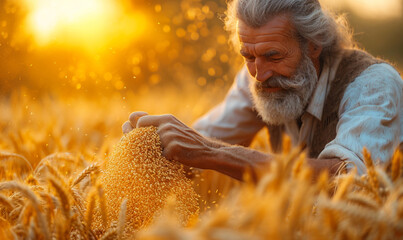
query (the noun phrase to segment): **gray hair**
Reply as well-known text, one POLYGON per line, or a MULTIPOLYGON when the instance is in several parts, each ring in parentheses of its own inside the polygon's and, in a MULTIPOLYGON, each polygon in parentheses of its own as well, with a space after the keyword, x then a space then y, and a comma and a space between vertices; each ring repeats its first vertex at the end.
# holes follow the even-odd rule
POLYGON ((237 49, 239 46, 239 41, 236 33, 237 21, 240 20, 252 28, 258 28, 264 25, 273 17, 280 14, 290 14, 291 22, 294 26, 297 33, 305 43, 309 41, 323 48, 322 55, 332 55, 338 53, 341 49, 353 47, 352 37, 345 19, 341 16, 337 17, 328 11, 322 8, 318 0, 233 0, 228 3, 228 9, 226 13, 225 24, 226 28, 231 34, 231 41, 237 49))

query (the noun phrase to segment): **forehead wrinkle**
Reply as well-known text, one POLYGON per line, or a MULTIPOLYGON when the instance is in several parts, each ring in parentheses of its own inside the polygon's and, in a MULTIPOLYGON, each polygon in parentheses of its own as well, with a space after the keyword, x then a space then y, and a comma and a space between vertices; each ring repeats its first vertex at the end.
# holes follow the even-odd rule
POLYGON ((244 37, 240 36, 240 42, 243 43, 254 44, 265 43, 269 43, 274 42, 272 43, 280 42, 284 42, 291 38, 284 35, 266 35, 264 36, 248 37, 244 37))
POLYGON ((241 49, 240 47, 241 52, 258 56, 259 55, 264 55, 268 53, 270 51, 275 51, 279 53, 290 53, 290 49, 287 46, 287 44, 283 44, 283 42, 277 41, 267 41, 251 43, 249 42, 242 42, 241 40, 241 49))
POLYGON ((240 19, 237 23, 237 33, 240 41, 247 42, 264 41, 264 39, 268 39, 273 38, 271 39, 284 38, 295 38, 295 30, 290 20, 288 15, 279 15, 272 18, 264 25, 258 28, 251 27, 242 21, 240 19))

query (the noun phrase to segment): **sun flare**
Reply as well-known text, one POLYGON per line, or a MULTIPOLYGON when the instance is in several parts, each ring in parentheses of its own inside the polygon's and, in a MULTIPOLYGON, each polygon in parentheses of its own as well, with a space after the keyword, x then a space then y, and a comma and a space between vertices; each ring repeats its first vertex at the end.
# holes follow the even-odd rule
POLYGON ((146 22, 145 16, 137 13, 128 14, 120 2, 109 0, 88 0, 84 1, 78 0, 38 0, 26 2, 30 12, 27 17, 27 31, 33 35, 38 46, 45 46, 51 43, 55 43, 73 46, 81 46, 90 49, 98 49, 106 45, 119 43, 117 44, 121 45, 130 41, 140 34, 144 30, 146 22))

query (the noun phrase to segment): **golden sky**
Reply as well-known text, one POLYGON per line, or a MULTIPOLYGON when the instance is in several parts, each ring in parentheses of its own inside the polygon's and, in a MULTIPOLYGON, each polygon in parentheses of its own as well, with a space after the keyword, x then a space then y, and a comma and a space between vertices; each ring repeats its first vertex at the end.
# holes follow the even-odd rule
POLYGON ((110 45, 113 44, 121 46, 128 43, 141 34, 147 24, 146 16, 140 13, 127 12, 122 1, 108 0, 60 0, 56 1, 52 0, 24 0, 28 9, 28 15, 26 19, 25 28, 27 32, 33 35, 36 42, 39 46, 44 46, 50 43, 58 42, 58 44, 77 45, 83 46, 88 50, 98 50, 106 44, 110 45))
POLYGON ((403 7, 403 0, 320 0, 323 4, 332 8, 338 9, 344 7, 346 7, 351 10, 358 15, 364 18, 377 19, 393 18, 397 18, 402 17, 403 7))
MULTIPOLYGON (((140 13, 126 12, 127 7, 122 1, 110 0, 60 0, 56 1, 50 0, 25 0, 25 4, 28 9, 29 14, 26 20, 26 31, 34 36, 34 38, 39 46, 43 46, 53 42, 64 44, 85 46, 87 50, 102 48, 103 44, 108 44, 115 43, 121 46, 131 41, 143 31, 147 26, 146 16, 140 13)), ((403 0, 321 0, 322 4, 333 9, 347 8, 364 18, 379 19, 402 17, 403 0)))

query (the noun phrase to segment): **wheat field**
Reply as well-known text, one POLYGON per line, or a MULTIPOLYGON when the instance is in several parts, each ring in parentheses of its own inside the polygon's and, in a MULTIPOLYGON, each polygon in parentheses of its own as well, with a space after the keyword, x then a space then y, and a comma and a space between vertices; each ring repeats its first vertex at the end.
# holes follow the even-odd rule
MULTIPOLYGON (((163 180, 164 172, 137 171, 143 164, 158 165, 160 150, 156 134, 149 140, 137 141, 138 150, 129 151, 122 145, 132 143, 152 132, 140 133, 126 142, 122 137, 120 126, 126 119, 131 110, 150 107, 148 96, 132 99, 110 98, 106 101, 95 101, 88 99, 67 99, 47 97, 36 98, 22 91, 2 100, 0 106, 4 114, 0 116, 1 135, 0 142, 0 239, 397 239, 403 237, 403 156, 398 150, 388 166, 373 166, 369 150, 364 150, 369 174, 362 176, 356 175, 354 171, 332 178, 323 173, 316 181, 312 181, 312 173, 304 164, 305 154, 298 149, 292 149, 288 140, 284 142, 284 152, 276 157, 270 171, 266 171, 256 184, 247 180, 241 183, 215 172, 191 170, 192 178, 187 178, 183 167, 168 161, 160 165, 174 172, 163 180), (132 184, 125 193, 119 195, 119 190, 126 184, 114 177, 112 170, 105 170, 105 163, 122 160, 125 154, 137 159, 132 169, 137 169, 133 177, 124 179, 132 184), (171 185, 168 179, 181 179, 171 185), (156 161, 146 164, 143 159, 156 161)), ((214 104, 202 99, 192 96, 186 99, 190 106, 198 104, 199 108, 186 109, 170 102, 163 102, 159 108, 150 109, 150 113, 174 112, 188 124, 214 104)), ((252 146, 263 151, 269 151, 265 132, 261 132, 256 138, 252 146)), ((130 168, 111 164, 119 171, 130 168)))
MULTIPOLYGON (((290 141, 284 137, 284 152, 276 156, 270 170, 262 169, 259 181, 254 184, 245 174, 245 182, 239 182, 214 171, 193 169, 165 159, 161 154, 161 147, 155 129, 142 129, 123 136, 120 128, 132 111, 145 111, 151 114, 172 114, 189 125, 224 98, 225 94, 243 63, 242 57, 228 45, 229 35, 224 29, 223 19, 227 1, 197 0, 162 1, 158 0, 137 1, 131 0, 0 0, 0 239, 83 239, 87 240, 104 239, 232 239, 403 239, 403 155, 398 150, 387 166, 373 166, 370 153, 372 149, 364 150, 368 169, 368 175, 358 176, 354 171, 332 178, 323 173, 313 182, 311 170, 304 165, 305 153, 290 147, 290 141)), ((390 18, 378 19, 357 18, 358 14, 350 11, 360 45, 375 55, 385 57, 397 63, 402 63, 400 36, 402 17, 393 16, 400 8, 387 1, 390 18)), ((372 17, 379 17, 379 13, 370 11, 366 8, 378 10, 376 1, 367 1, 365 5, 339 1, 348 9, 353 8, 372 17)), ((267 133, 263 130, 256 136, 251 147, 264 152, 270 152, 267 133)))

